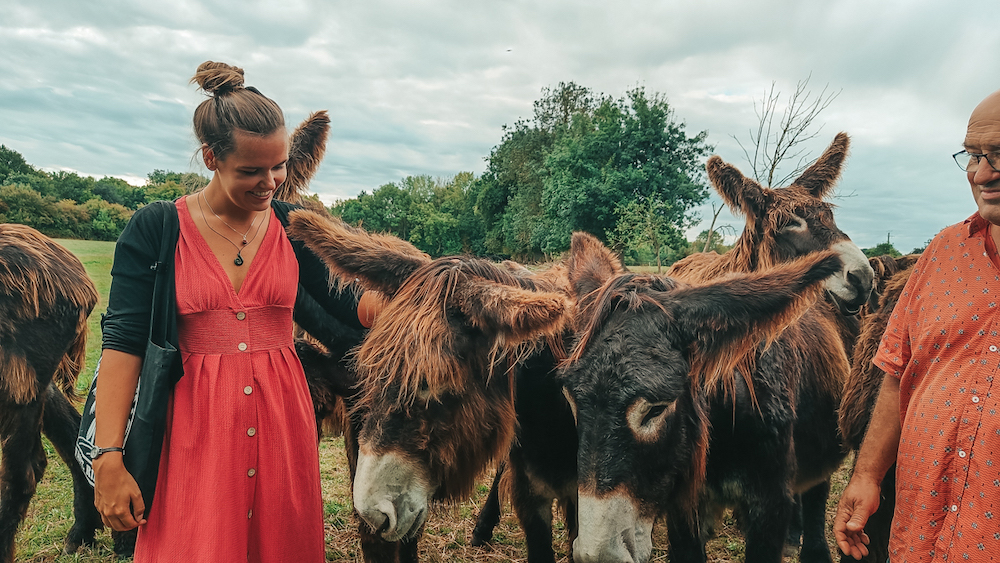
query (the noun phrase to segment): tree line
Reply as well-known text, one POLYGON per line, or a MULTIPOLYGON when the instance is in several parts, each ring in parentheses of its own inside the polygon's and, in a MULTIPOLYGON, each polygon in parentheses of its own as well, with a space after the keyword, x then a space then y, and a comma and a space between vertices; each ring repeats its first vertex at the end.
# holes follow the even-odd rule
POLYGON ((203 176, 192 173, 178 173, 156 170, 148 174, 146 186, 133 186, 118 178, 110 177, 96 179, 69 172, 46 172, 29 165, 20 153, 0 144, 0 223, 18 223, 30 226, 51 237, 111 241, 116 240, 135 210, 150 202, 163 199, 172 200, 206 185, 209 180, 203 176))
MULTIPOLYGON (((532 117, 504 127, 501 140, 486 158, 486 171, 479 177, 463 171, 450 178, 410 176, 336 203, 329 210, 350 224, 400 237, 433 256, 463 253, 529 262, 550 259, 568 249, 572 231, 582 230, 593 234, 622 254, 628 264, 667 264, 694 251, 709 249, 725 250, 717 233, 689 243, 683 233, 700 219, 692 211, 709 197, 703 162, 714 148, 706 142, 707 131, 688 134, 663 96, 636 87, 616 99, 571 82, 543 90, 532 117)), ((31 225, 51 237, 115 240, 136 208, 158 199, 173 199, 203 187, 209 180, 201 175, 156 170, 148 175, 146 186, 134 186, 114 177, 96 179, 67 172, 45 172, 32 167, 16 151, 0 145, 0 221, 31 225)))

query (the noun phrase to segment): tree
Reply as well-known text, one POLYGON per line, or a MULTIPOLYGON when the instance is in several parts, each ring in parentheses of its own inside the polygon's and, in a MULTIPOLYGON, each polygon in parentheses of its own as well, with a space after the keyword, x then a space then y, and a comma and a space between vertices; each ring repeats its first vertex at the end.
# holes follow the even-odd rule
POLYGON ((889 255, 893 257, 898 257, 902 255, 892 244, 890 240, 891 233, 887 233, 887 238, 885 242, 879 244, 874 247, 862 250, 865 255, 870 258, 883 255, 889 255))
MULTIPOLYGON (((804 80, 797 82, 795 91, 778 117, 778 107, 782 92, 776 91, 774 82, 760 101, 754 100, 754 109, 758 119, 756 128, 749 131, 748 147, 733 135, 751 166, 754 180, 766 187, 782 186, 798 177, 809 165, 809 154, 800 146, 818 135, 822 127, 811 129, 815 120, 836 98, 840 92, 828 93, 826 85, 816 97, 808 88, 811 74, 804 80), (778 170, 790 161, 795 161, 794 168, 783 176, 778 176, 778 170)), ((709 233, 710 240, 717 218, 725 206, 717 208, 713 204, 713 217, 709 233)))
POLYGON ((34 168, 27 163, 21 154, 0 144, 0 185, 5 185, 9 176, 16 174, 34 175, 39 173, 34 168))
POLYGON ((705 142, 706 132, 688 138, 683 123, 676 122, 667 101, 658 95, 648 96, 642 88, 635 88, 619 99, 596 94, 574 83, 560 83, 556 89, 543 89, 543 98, 535 102, 534 121, 520 121, 505 131, 504 138, 488 158, 488 168, 481 178, 477 206, 486 230, 486 248, 490 253, 510 255, 522 261, 558 254, 568 248, 572 230, 585 230, 605 240, 614 233, 619 221, 619 204, 648 198, 668 204, 662 209, 671 215, 666 220, 679 229, 692 221, 691 208, 708 196, 700 161, 712 149, 705 142))
POLYGON ((801 145, 818 136, 821 127, 813 128, 813 123, 820 113, 830 105, 840 92, 828 93, 826 85, 816 97, 807 87, 812 75, 797 83, 795 90, 779 116, 777 112, 782 93, 775 90, 775 83, 758 103, 755 99, 754 108, 758 119, 757 128, 749 130, 749 146, 745 146, 735 137, 752 169, 754 178, 765 187, 782 186, 799 176, 809 165, 809 155, 801 145), (777 175, 780 167, 794 161, 794 167, 782 176, 777 175))
POLYGON ((658 273, 662 272, 662 250, 666 247, 678 248, 685 242, 681 232, 667 219, 670 215, 669 204, 661 200, 653 198, 635 199, 619 205, 616 211, 619 219, 614 231, 608 238, 613 249, 637 252, 642 247, 648 245, 651 249, 656 262, 658 273))

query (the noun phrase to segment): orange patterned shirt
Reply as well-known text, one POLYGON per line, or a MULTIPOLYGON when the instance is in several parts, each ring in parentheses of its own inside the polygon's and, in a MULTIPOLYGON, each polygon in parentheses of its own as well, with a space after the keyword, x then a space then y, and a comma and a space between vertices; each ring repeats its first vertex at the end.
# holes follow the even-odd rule
POLYGON ((1000 364, 1000 262, 986 221, 976 214, 962 223, 946 228, 934 238, 919 260, 897 304, 874 362, 878 367, 900 379, 900 411, 902 430, 897 459, 896 507, 890 545, 892 563, 926 561, 992 561, 1000 557, 1000 389, 992 389, 1000 364))

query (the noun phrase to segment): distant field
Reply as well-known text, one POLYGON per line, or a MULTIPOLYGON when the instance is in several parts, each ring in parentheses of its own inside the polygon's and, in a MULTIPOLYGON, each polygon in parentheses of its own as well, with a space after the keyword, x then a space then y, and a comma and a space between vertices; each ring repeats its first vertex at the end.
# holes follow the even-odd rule
MULTIPOLYGON (((76 556, 61 556, 62 543, 72 522, 72 484, 67 470, 46 439, 45 444, 50 463, 18 534, 17 561, 35 563, 108 563, 116 561, 112 553, 110 537, 106 531, 99 532, 97 546, 82 549, 76 556)), ((504 508, 504 517, 496 531, 492 548, 475 548, 468 545, 476 516, 488 492, 492 477, 489 473, 482 478, 472 499, 462 503, 439 507, 428 521, 421 545, 421 560, 430 563, 480 562, 487 563, 523 562, 525 557, 523 534, 509 507, 504 508)), ((342 438, 326 437, 320 443, 321 480, 324 498, 328 561, 361 561, 360 550, 351 513, 349 476, 342 438)), ((100 314, 106 310, 114 243, 72 240, 58 240, 80 258, 97 287, 101 300, 90 319, 87 362, 77 386, 82 397, 88 388, 100 349, 100 314)), ((715 562, 739 561, 744 558, 742 540, 733 525, 731 518, 727 517, 716 538, 709 543, 709 560, 715 562)), ((561 516, 555 520, 554 539, 557 561, 567 561, 568 543, 561 516)), ((650 561, 663 562, 668 561, 666 532, 659 524, 654 531, 654 550, 650 561)), ((835 475, 828 513, 829 522, 838 496, 846 482, 846 470, 835 475)), ((656 266, 648 267, 630 267, 633 271, 656 272, 656 266)), ((785 563, 792 563, 798 559, 785 557, 785 563)))

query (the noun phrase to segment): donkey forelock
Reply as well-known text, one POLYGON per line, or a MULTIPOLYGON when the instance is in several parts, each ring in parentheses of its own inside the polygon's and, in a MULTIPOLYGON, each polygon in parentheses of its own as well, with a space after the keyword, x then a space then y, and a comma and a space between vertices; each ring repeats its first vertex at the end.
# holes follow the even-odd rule
POLYGON ((484 260, 462 257, 450 257, 435 260, 414 271, 386 305, 356 355, 356 366, 367 394, 362 403, 371 403, 388 387, 398 392, 397 402, 404 405, 412 402, 421 388, 432 396, 465 389, 472 371, 484 370, 488 379, 495 369, 508 370, 519 357, 539 344, 541 338, 549 338, 561 333, 568 303, 562 294, 551 292, 554 287, 549 280, 526 277, 484 260), (492 347, 476 351, 482 357, 472 358, 458 355, 455 347, 456 329, 451 323, 449 316, 466 328, 474 328, 492 337, 492 347), (510 302, 532 295, 535 309, 523 306, 518 314, 510 302), (552 319, 543 330, 538 330, 536 315, 552 319), (501 286, 510 289, 505 296, 501 296, 501 286), (508 354, 508 361, 500 362, 498 357, 508 354), (550 290, 539 295, 538 290, 550 290))

